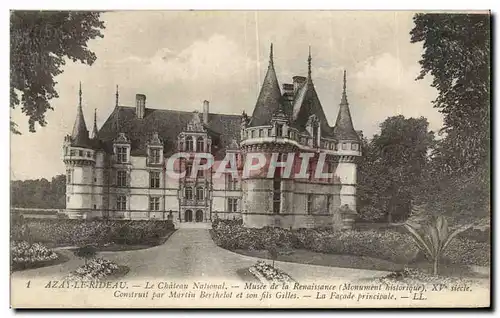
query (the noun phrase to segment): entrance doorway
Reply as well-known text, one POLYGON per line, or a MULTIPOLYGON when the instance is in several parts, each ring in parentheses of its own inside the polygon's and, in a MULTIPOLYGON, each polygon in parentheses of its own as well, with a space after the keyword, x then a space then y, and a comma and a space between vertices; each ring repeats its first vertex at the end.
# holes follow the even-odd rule
POLYGON ((196 222, 203 222, 203 211, 201 210, 197 210, 196 213, 196 222))
POLYGON ((185 213, 184 221, 187 222, 192 222, 193 220, 193 214, 192 210, 186 210, 185 213))

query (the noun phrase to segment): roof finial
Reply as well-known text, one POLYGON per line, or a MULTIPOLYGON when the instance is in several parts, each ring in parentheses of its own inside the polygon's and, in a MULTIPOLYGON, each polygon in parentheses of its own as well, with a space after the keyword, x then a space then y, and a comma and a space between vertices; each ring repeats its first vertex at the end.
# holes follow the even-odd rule
POLYGON ((270 46, 269 64, 271 66, 273 66, 274 65, 273 60, 273 43, 271 43, 270 46))
POLYGON ((97 115, 96 117, 97 108, 95 108, 94 115, 94 125, 96 125, 96 121, 97 115))
POLYGON ((311 64, 312 60, 311 53, 311 46, 309 46, 308 64, 308 76, 310 79, 311 75, 311 64))
POLYGON ((342 98, 341 102, 342 104, 346 104, 348 103, 347 99, 346 88, 346 70, 344 70, 343 75, 343 87, 342 98))
POLYGON ((82 89, 81 80, 79 83, 79 107, 82 107, 82 89))
POLYGON ((120 86, 116 85, 115 103, 115 106, 118 107, 119 105, 119 87, 120 86))

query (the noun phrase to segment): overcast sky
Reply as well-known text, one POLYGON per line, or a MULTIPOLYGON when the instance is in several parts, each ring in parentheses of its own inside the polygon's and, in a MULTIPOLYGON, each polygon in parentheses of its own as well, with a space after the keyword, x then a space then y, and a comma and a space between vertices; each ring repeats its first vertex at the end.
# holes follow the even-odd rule
POLYGON ((115 85, 120 86, 120 104, 133 106, 136 92, 147 95, 146 107, 192 111, 202 109, 202 100, 210 100, 210 111, 231 114, 252 113, 263 77, 267 68, 270 42, 274 43, 274 62, 280 84, 290 82, 293 75, 307 75, 308 45, 312 50, 312 77, 330 125, 335 123, 342 86, 342 71, 346 68, 348 97, 355 128, 370 137, 379 131, 379 125, 386 117, 401 114, 408 117, 426 116, 433 131, 442 127, 442 116, 430 103, 436 96, 436 90, 430 87, 431 78, 415 81, 420 69, 418 62, 422 52, 422 44, 411 44, 409 33, 413 25, 411 12, 301 12, 297 11, 225 12, 162 12, 158 11, 142 12, 106 12, 101 16, 105 23, 104 38, 89 42, 89 47, 97 54, 97 61, 91 66, 68 62, 64 67, 64 73, 56 78, 59 98, 51 102, 55 110, 47 112, 47 126, 29 134, 26 117, 18 110, 12 111, 12 119, 18 124, 23 135, 11 137, 11 179, 50 178, 65 171, 61 156, 64 135, 71 133, 78 101, 78 81, 82 82, 84 111, 87 127, 91 130, 94 111, 97 107, 97 122, 99 128, 112 111, 115 103, 115 85))

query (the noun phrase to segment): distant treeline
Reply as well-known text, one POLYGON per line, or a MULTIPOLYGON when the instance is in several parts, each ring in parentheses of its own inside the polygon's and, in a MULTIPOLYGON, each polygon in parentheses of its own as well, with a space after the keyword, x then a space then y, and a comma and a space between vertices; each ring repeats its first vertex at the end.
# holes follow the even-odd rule
POLYGON ((11 207, 34 208, 65 208, 65 193, 66 179, 65 175, 57 175, 50 181, 44 178, 35 180, 11 181, 11 207))

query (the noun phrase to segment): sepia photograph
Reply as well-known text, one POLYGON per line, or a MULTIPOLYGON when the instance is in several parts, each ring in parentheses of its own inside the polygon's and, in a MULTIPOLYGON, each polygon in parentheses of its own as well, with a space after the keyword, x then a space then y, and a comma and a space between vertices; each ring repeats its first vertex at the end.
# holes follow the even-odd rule
POLYGON ((10 10, 10 303, 12 308, 486 308, 491 306, 491 35, 490 11, 201 11, 78 11, 10 10))

